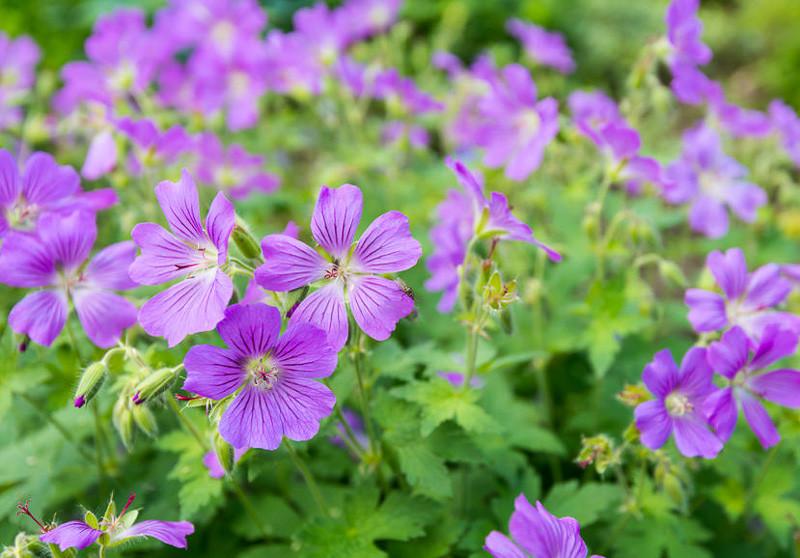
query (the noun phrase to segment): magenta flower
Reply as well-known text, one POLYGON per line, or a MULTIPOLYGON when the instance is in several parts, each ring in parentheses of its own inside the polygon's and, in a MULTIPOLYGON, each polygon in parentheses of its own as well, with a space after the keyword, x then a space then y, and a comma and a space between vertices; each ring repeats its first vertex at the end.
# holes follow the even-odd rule
POLYGON ((220 268, 227 262, 228 242, 235 223, 234 207, 222 193, 217 194, 211 205, 203 228, 200 215, 198 191, 190 174, 184 170, 181 179, 176 183, 165 181, 156 186, 155 192, 172 233, 154 223, 140 223, 133 228, 132 237, 142 252, 132 264, 129 271, 131 279, 140 284, 149 285, 163 284, 178 278, 182 280, 147 301, 139 311, 139 322, 148 334, 166 338, 169 346, 174 346, 190 334, 212 330, 224 317, 225 309, 233 293, 233 282, 220 268))
POLYGON ((293 321, 280 338, 281 320, 278 309, 260 304, 230 306, 216 329, 229 348, 205 345, 191 347, 184 360, 187 376, 183 389, 217 401, 235 394, 219 422, 219 434, 235 448, 278 449, 284 436, 295 441, 310 440, 318 431, 320 421, 332 412, 336 400, 333 392, 318 379, 332 375, 337 363, 337 353, 327 344, 325 332, 312 324, 293 321))
POLYGON ((599 147, 603 146, 604 142, 600 134, 601 130, 610 124, 622 121, 623 119, 618 107, 614 100, 601 91, 575 91, 568 97, 568 106, 576 127, 580 132, 591 140, 599 147))
POLYGON ((144 167, 174 164, 183 155, 192 150, 194 142, 184 128, 176 125, 162 132, 151 119, 134 120, 129 118, 123 118, 117 122, 117 129, 125 135, 131 142, 134 148, 129 159, 129 167, 134 174, 140 174, 144 167))
POLYGON ((661 184, 662 167, 655 159, 639 155, 641 144, 639 133, 621 120, 615 123, 608 124, 600 130, 598 137, 602 151, 615 181, 622 183, 628 193, 635 195, 641 192, 644 183, 661 184))
POLYGON ((712 383, 713 372, 707 361, 706 348, 694 347, 686 353, 679 369, 674 360, 670 351, 666 349, 657 353, 652 361, 644 369, 642 378, 648 389, 657 398, 638 405, 635 410, 635 423, 641 434, 641 441, 644 446, 654 450, 661 448, 673 433, 679 452, 686 457, 703 457, 709 459, 716 457, 723 445, 719 438, 709 430, 705 412, 707 399, 716 390, 712 383))
POLYGON ((537 64, 554 68, 560 72, 566 74, 573 72, 575 68, 575 63, 572 54, 561 33, 548 31, 543 28, 519 19, 514 18, 507 21, 506 28, 509 33, 521 42, 526 54, 537 64))
POLYGON ((778 100, 774 100, 769 107, 769 113, 773 129, 777 131, 786 152, 795 165, 800 167, 800 119, 794 110, 782 101, 778 100))
POLYGON ((311 221, 312 236, 326 253, 326 257, 300 241, 281 234, 266 236, 261 243, 266 262, 256 270, 256 279, 263 288, 275 291, 288 291, 319 282, 319 288, 302 301, 292 315, 292 321, 306 321, 319 326, 327 332, 330 344, 338 352, 348 339, 347 302, 357 325, 371 338, 382 341, 390 336, 398 321, 412 312, 415 303, 399 284, 382 275, 407 270, 416 264, 421 254, 421 246, 411 235, 407 217, 398 211, 390 211, 378 217, 369 225, 353 248, 353 242, 362 212, 362 193, 358 187, 346 184, 337 189, 322 187, 311 221))
POLYGON ((28 36, 22 36, 13 40, 4 33, 0 31, 0 130, 19 124, 22 120, 22 111, 18 105, 25 100, 27 93, 32 89, 35 79, 35 68, 41 56, 39 49, 35 42, 28 36))
POLYGON ((401 110, 406 114, 415 115, 441 111, 443 107, 442 103, 420 89, 412 79, 401 75, 396 69, 390 69, 380 73, 375 77, 373 85, 374 89, 373 93, 376 98, 385 100, 389 105, 401 110))
POLYGON ((800 370, 782 369, 764 372, 765 369, 780 359, 795 354, 799 338, 796 333, 781 329, 779 325, 774 324, 767 327, 757 347, 751 352, 751 344, 745 331, 738 327, 734 327, 723 335, 721 340, 711 344, 708 351, 708 361, 713 368, 728 384, 708 398, 708 414, 710 423, 723 443, 729 439, 736 425, 739 406, 743 410, 745 418, 761 444, 766 449, 778 443, 780 436, 762 403, 762 399, 793 409, 800 409, 800 370))
POLYGON ((363 18, 363 14, 353 14, 341 9, 330 10, 324 2, 320 2, 308 7, 297 10, 293 16, 294 34, 301 38, 308 56, 321 67, 329 66, 336 62, 354 38, 351 31, 353 27, 352 17, 363 18))
POLYGON ((748 274, 745 258, 741 249, 733 248, 724 253, 714 251, 708 255, 707 264, 723 294, 699 289, 687 289, 684 301, 689 308, 688 318, 695 331, 702 333, 710 332, 738 326, 745 331, 753 343, 757 343, 765 329, 771 324, 778 324, 800 333, 800 318, 792 314, 775 311, 774 307, 782 303, 788 296, 792 289, 791 283, 781 275, 781 267, 775 264, 767 264, 748 274))
POLYGON ((666 167, 662 194, 667 202, 674 204, 690 204, 689 219, 692 230, 714 239, 725 235, 729 227, 728 209, 743 221, 750 223, 755 221, 757 210, 768 201, 764 191, 756 185, 746 181, 747 168, 723 152, 719 135, 711 128, 702 124, 685 132, 683 139, 683 150, 680 158, 666 167))
MULTIPOLYGON (((515 509, 509 521, 510 538, 497 531, 493 531, 486 537, 484 549, 495 558, 586 558, 588 552, 587 547, 580 534, 580 524, 572 517, 559 518, 551 514, 538 500, 534 508, 522 493, 515 499, 515 509)), ((603 558, 594 554, 592 558, 603 558)))
POLYGON ((396 21, 402 0, 349 0, 340 8, 345 14, 345 20, 350 24, 349 33, 354 41, 370 37, 387 31, 396 21))
POLYGON ((197 176, 205 184, 214 186, 221 191, 228 192, 233 199, 242 199, 254 192, 269 193, 278 188, 280 181, 278 177, 264 171, 263 167, 265 162, 262 156, 250 154, 240 144, 232 144, 226 148, 217 136, 211 133, 204 133, 198 141, 198 153, 197 176))
POLYGON ((97 233, 93 213, 75 212, 68 215, 46 214, 39 220, 38 235, 13 231, 7 235, 0 250, 0 282, 14 287, 42 289, 26 295, 11 311, 7 321, 15 332, 28 335, 34 342, 47 346, 53 342, 65 325, 71 302, 88 337, 97 346, 107 348, 117 344, 122 331, 136 323, 136 309, 134 305, 112 291, 132 289, 135 285, 127 276, 126 270, 135 257, 135 247, 130 241, 110 245, 85 262, 96 239, 97 233))
POLYGON ((701 37, 704 25, 697 15, 700 4, 699 0, 672 0, 667 9, 665 20, 667 28, 667 37, 671 50, 670 59, 672 63, 686 63, 694 65, 703 65, 709 63, 712 57, 712 52, 702 41, 701 37))
POLYGON ((137 509, 125 514, 136 495, 132 494, 119 515, 112 517, 108 523, 103 522, 99 525, 100 529, 95 529, 82 521, 70 521, 62 524, 42 534, 40 540, 48 544, 56 544, 62 552, 72 547, 79 550, 87 548, 97 541, 103 535, 107 535, 108 539, 104 546, 115 546, 135 537, 141 537, 152 538, 170 546, 183 549, 187 548, 186 537, 194 533, 194 525, 186 520, 177 522, 156 520, 147 520, 135 523, 138 513, 137 509))
POLYGON ((67 214, 78 210, 94 212, 106 209, 117 202, 117 194, 110 188, 86 192, 81 190, 79 176, 72 167, 59 165, 51 155, 38 151, 28 158, 21 171, 13 157, 8 151, 0 149, 0 238, 10 230, 25 231, 35 231, 40 218, 49 213, 67 214))

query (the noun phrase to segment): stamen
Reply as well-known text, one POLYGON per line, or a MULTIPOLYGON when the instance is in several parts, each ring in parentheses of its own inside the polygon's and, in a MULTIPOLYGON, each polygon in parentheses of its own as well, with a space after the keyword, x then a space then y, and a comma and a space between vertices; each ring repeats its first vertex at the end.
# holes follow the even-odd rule
POLYGON ((49 530, 48 527, 38 520, 32 513, 29 508, 30 500, 26 500, 24 503, 20 502, 16 504, 17 510, 16 516, 25 515, 32 519, 40 529, 40 533, 45 533, 49 530))
POLYGON ((134 500, 136 496, 135 492, 132 492, 129 496, 127 501, 125 505, 121 511, 118 515, 118 517, 122 517, 126 512, 134 500))

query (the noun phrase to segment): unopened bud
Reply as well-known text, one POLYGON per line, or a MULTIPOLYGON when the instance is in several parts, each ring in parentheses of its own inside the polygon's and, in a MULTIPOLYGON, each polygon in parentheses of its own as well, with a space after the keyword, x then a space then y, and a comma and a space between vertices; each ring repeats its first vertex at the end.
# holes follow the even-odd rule
POLYGON ((641 385, 627 384, 621 392, 616 395, 617 400, 630 407, 635 407, 651 398, 647 390, 641 385))
POLYGON ((158 426, 154 415, 147 406, 139 405, 134 405, 131 410, 134 421, 140 430, 150 437, 155 437, 158 432, 158 426))
POLYGON ((594 464, 598 473, 602 475, 610 466, 618 463, 618 457, 614 451, 614 442, 607 436, 602 434, 582 439, 582 448, 576 460, 580 467, 585 468, 590 465, 594 464))
POLYGON ((237 225, 234 228, 232 235, 235 244, 242 254, 249 259, 262 259, 262 252, 259 242, 245 229, 237 225))
POLYGON ((219 462, 226 473, 232 472, 235 464, 234 448, 226 441, 221 436, 217 430, 213 437, 213 448, 219 462))
POLYGON ((74 405, 77 408, 81 408, 94 397, 104 382, 107 374, 107 368, 104 362, 96 362, 89 365, 82 374, 75 392, 74 405))
POLYGON ((176 378, 175 369, 169 368, 162 368, 152 373, 135 387, 132 400, 136 405, 140 405, 155 398, 169 389, 173 384, 176 378))
POLYGON ((667 260, 660 260, 658 266, 660 275, 667 281, 671 282, 679 287, 685 287, 687 283, 687 280, 679 266, 675 263, 667 260))
POLYGON ((120 396, 114 406, 112 414, 112 422, 126 448, 132 448, 134 430, 134 419, 129 404, 128 397, 120 396))

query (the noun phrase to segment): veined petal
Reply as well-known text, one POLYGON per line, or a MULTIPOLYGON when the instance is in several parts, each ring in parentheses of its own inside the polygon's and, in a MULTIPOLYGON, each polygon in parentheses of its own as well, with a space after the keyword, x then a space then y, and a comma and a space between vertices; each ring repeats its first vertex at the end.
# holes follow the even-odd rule
POLYGON ((206 219, 206 230, 211 241, 218 250, 218 265, 224 264, 227 259, 228 247, 228 243, 235 224, 235 214, 233 205, 225 196, 221 191, 215 197, 209 209, 206 219))
POLYGON ((663 402, 658 400, 652 400, 639 404, 635 410, 635 419, 636 425, 640 432, 640 437, 643 445, 653 450, 658 449, 665 444, 672 430, 672 421, 664 406, 663 402))
POLYGON ((752 377, 748 382, 748 387, 755 393, 761 397, 769 401, 789 408, 796 409, 800 408, 800 370, 781 369, 752 377))
POLYGON ((262 241, 262 250, 264 255, 265 263, 256 270, 255 277, 260 286, 266 289, 276 291, 289 291, 309 284, 320 279, 324 276, 328 263, 320 254, 302 242, 284 234, 267 235, 262 241))
POLYGON ((16 161, 12 155, 6 150, 0 148, 0 207, 9 205, 17 199, 21 190, 21 178, 16 161))
POLYGON ((132 240, 113 244, 99 251, 90 261, 85 271, 84 275, 86 282, 103 288, 117 290, 128 290, 136 287, 136 283, 130 279, 128 270, 136 257, 136 246, 132 240))
POLYGON ((750 276, 748 282, 745 300, 745 305, 747 309, 756 310, 771 307, 783 302, 792 290, 792 286, 790 282, 781 276, 781 268, 776 264, 768 264, 756 270, 750 276))
POLYGON ((134 241, 141 250, 141 255, 137 257, 129 267, 129 276, 136 283, 147 285, 160 284, 188 274, 198 268, 203 262, 200 253, 178 239, 159 225, 152 223, 142 223, 135 226, 131 234, 134 241))
POLYGON ((349 294, 350 305, 355 321, 367 335, 378 341, 387 340, 394 330, 398 321, 412 312, 414 308, 414 300, 404 292, 402 288, 395 282, 379 276, 368 276, 351 277, 349 294))
POLYGON ((703 457, 707 459, 712 459, 720 452, 723 446, 719 438, 709 430, 705 421, 698 414, 692 414, 681 417, 672 419, 676 444, 681 454, 687 457, 703 457))
POLYGON ((714 371, 724 376, 729 379, 733 379, 736 374, 744 368, 748 361, 750 342, 744 330, 737 326, 724 333, 721 340, 713 343, 709 346, 708 353, 708 360, 714 371))
POLYGON ((189 171, 183 170, 181 178, 178 182, 163 181, 156 186, 155 191, 158 201, 173 233, 181 239, 199 244, 203 243, 205 239, 200 216, 198 191, 189 171))
POLYGON ((183 280, 157 295, 144 304, 139 313, 139 322, 148 334, 166 338, 169 347, 173 347, 188 335, 213 329, 224 317, 224 312, 233 292, 233 285, 230 278, 220 271, 213 269, 183 280))
POLYGON ((518 548, 516 544, 503 534, 497 531, 491 531, 485 540, 484 549, 495 558, 528 558, 528 555, 518 548))
POLYGON ((25 198, 28 202, 41 206, 46 206, 75 193, 80 189, 80 177, 72 167, 59 165, 51 155, 41 152, 36 152, 26 161, 22 176, 22 191, 25 198))
POLYGON ((322 378, 331 375, 337 366, 337 352, 328 345, 326 332, 317 326, 309 323, 293 321, 275 345, 271 356, 282 372, 290 375, 308 378, 322 378))
POLYGON ((679 385, 682 392, 697 397, 706 396, 712 389, 713 371, 708 363, 707 354, 707 349, 703 347, 692 347, 686 354, 681 362, 679 385))
POLYGON ((264 356, 275 344, 281 328, 281 316, 277 308, 263 304, 239 304, 228 307, 225 313, 225 318, 217 326, 217 330, 220 336, 231 349, 243 357, 252 358, 258 358, 264 356))
POLYGON ((361 218, 363 203, 361 190, 354 185, 346 184, 334 189, 324 186, 321 191, 311 221, 311 230, 314 238, 330 255, 339 260, 343 259, 348 253, 361 218))
POLYGON ((645 366, 642 375, 642 379, 648 389, 656 396, 662 398, 667 396, 674 388, 677 382, 679 372, 678 367, 671 353, 667 348, 656 353, 652 362, 645 366))
POLYGON ((315 291, 299 304, 293 313, 290 323, 308 322, 319 327, 325 331, 327 335, 328 342, 337 353, 346 343, 348 336, 348 322, 341 282, 334 281, 329 284, 315 291))
POLYGON ((114 535, 113 540, 118 541, 134 537, 148 537, 153 538, 173 547, 185 549, 187 545, 186 537, 194 533, 194 528, 193 524, 187 521, 182 521, 176 522, 156 520, 146 520, 135 524, 129 528, 121 532, 114 535))
POLYGON ((72 293, 77 315, 89 339, 97 346, 103 348, 109 348, 117 344, 123 331, 136 323, 137 309, 133 304, 121 296, 102 289, 84 288, 77 288, 72 293))
POLYGON ((56 544, 62 552, 70 548, 84 549, 93 544, 104 532, 94 529, 87 524, 81 521, 69 521, 58 526, 54 529, 40 535, 40 540, 48 544, 56 544))
POLYGON ((86 260, 96 239, 97 231, 94 213, 76 211, 69 215, 45 214, 39 220, 38 232, 41 242, 48 251, 53 261, 67 269, 75 268, 86 260))
POLYGON ((733 248, 724 253, 717 251, 711 252, 707 258, 707 266, 711 271, 717 283, 722 289, 726 297, 730 300, 737 298, 744 293, 747 284, 748 276, 747 267, 744 254, 740 248, 733 248))
POLYGON ((14 306, 8 317, 8 322, 15 333, 26 334, 35 342, 45 346, 50 346, 64 327, 67 318, 68 310, 67 298, 62 291, 43 290, 28 294, 14 306))
POLYGON ((741 399, 742 408, 745 418, 764 449, 774 446, 780 441, 780 436, 775 426, 763 405, 759 400, 748 394, 744 394, 741 399))
POLYGON ((781 359, 789 356, 795 353, 798 345, 798 335, 793 331, 786 329, 782 329, 782 325, 778 323, 771 323, 764 328, 754 355, 750 364, 751 370, 759 370, 767 367, 781 359))
POLYGON ((378 274, 399 272, 414 267, 422 253, 421 245, 411 235, 408 219, 405 215, 397 211, 390 211, 378 217, 367 228, 356 245, 351 265, 352 269, 362 272, 374 273, 378 274))
POLYGON ((15 287, 27 288, 48 286, 54 284, 56 277, 55 263, 46 247, 32 234, 10 231, 3 240, 0 250, 0 283, 15 287))
POLYGON ((706 332, 715 331, 723 328, 728 324, 728 320, 726 312, 725 300, 719 294, 699 289, 688 289, 685 294, 684 301, 689 308, 688 319, 695 331, 700 332, 706 332))
POLYGON ((218 400, 222 399, 235 392, 245 379, 244 359, 234 351, 210 345, 195 345, 188 352, 184 358, 184 365, 187 374, 183 389, 207 398, 218 400))
POLYGON ((729 387, 717 390, 713 393, 705 400, 704 409, 711 425, 717 435, 723 443, 727 442, 734 430, 737 422, 738 416, 737 404, 733 396, 733 390, 729 387))

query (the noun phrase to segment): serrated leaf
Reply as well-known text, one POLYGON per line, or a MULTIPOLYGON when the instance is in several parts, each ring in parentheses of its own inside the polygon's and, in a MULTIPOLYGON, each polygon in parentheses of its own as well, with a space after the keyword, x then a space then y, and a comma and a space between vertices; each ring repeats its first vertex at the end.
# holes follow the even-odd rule
POLYGON ((572 516, 584 527, 594 523, 610 510, 618 506, 623 497, 623 490, 616 484, 587 483, 580 486, 576 480, 554 485, 544 502, 545 507, 553 514, 557 516, 572 516))
POLYGON ((429 497, 435 500, 443 500, 452 496, 452 486, 448 471, 443 460, 427 447, 425 443, 421 443, 403 445, 396 448, 400 468, 414 489, 415 493, 429 497))

